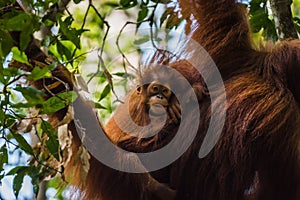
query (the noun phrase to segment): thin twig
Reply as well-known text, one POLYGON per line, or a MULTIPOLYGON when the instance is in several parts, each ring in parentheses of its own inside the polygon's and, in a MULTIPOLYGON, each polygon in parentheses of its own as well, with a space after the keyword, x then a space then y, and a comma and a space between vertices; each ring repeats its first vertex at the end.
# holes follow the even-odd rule
MULTIPOLYGON (((39 164, 49 170, 52 170, 58 173, 62 174, 63 172, 59 170, 49 166, 40 161, 36 155, 35 154, 31 155, 33 156, 34 160, 38 162, 38 164, 39 164)), ((22 151, 26 152, 23 148, 16 144, 11 141, 5 137, 1 137, 1 139, 4 139, 6 143, 8 143, 14 146, 19 149, 24 150, 22 151)))
MULTIPOLYGON (((102 41, 102 43, 100 51, 100 57, 102 58, 103 53, 106 40, 110 29, 110 25, 109 24, 105 19, 99 12, 96 8, 92 3, 92 0, 89 1, 91 7, 93 8, 99 18, 100 18, 107 28, 103 38, 102 41)), ((101 66, 98 65, 96 73, 95 73, 91 76, 87 82, 88 85, 92 79, 99 73, 100 69, 101 66)), ((102 66, 103 69, 105 69, 105 66, 102 66)), ((107 70, 106 73, 108 73, 109 74, 107 70)), ((110 76, 106 77, 106 78, 110 78, 108 77, 110 76)))

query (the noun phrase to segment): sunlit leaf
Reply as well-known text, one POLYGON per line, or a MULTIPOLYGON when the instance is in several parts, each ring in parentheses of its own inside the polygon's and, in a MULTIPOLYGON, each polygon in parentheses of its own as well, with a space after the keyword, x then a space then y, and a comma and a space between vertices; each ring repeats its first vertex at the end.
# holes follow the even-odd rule
POLYGON ((51 73, 49 69, 47 68, 41 68, 37 66, 35 67, 34 68, 31 73, 27 78, 30 80, 34 80, 35 81, 45 77, 50 77, 51 75, 51 73))
POLYGON ((94 102, 94 104, 95 108, 100 109, 106 109, 106 107, 97 102, 94 102))
POLYGON ((104 88, 99 99, 99 101, 100 101, 107 96, 110 92, 110 87, 108 83, 104 88))
POLYGON ((46 114, 50 114, 62 109, 69 105, 76 100, 77 96, 77 94, 73 91, 69 91, 67 92, 61 93, 56 96, 54 96, 50 98, 43 104, 43 108, 42 112, 46 114))
POLYGON ((11 50, 13 53, 13 59, 19 62, 26 64, 30 66, 30 62, 29 64, 28 59, 26 55, 24 54, 26 53, 21 52, 17 47, 13 47, 11 50))
POLYGON ((88 30, 84 29, 76 29, 71 27, 71 23, 73 22, 73 18, 69 17, 62 21, 59 17, 58 19, 60 27, 60 31, 63 35, 63 39, 66 39, 72 42, 76 47, 76 48, 80 49, 81 48, 80 43, 80 35, 84 32, 88 30))
POLYGON ((67 60, 70 60, 72 55, 71 51, 65 46, 60 42, 57 42, 57 50, 59 54, 64 55, 66 56, 67 60))

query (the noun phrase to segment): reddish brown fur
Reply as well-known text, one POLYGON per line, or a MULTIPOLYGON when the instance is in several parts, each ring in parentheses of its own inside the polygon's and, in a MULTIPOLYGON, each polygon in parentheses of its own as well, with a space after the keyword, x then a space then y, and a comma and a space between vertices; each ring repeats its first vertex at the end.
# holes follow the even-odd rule
MULTIPOLYGON (((172 82, 177 85, 171 85, 171 88, 176 86, 180 94, 185 95, 189 93, 195 92, 197 99, 200 101, 206 97, 207 93, 202 77, 195 68, 192 68, 188 61, 183 60, 181 61, 176 61, 168 66, 172 68, 184 76, 176 76, 159 69, 167 67, 165 66, 156 66, 146 69, 139 81, 139 85, 143 85, 144 82, 150 82, 155 76, 159 77, 155 80, 161 84, 172 82), (194 90, 190 89, 187 93, 186 88, 178 88, 178 86, 184 85, 179 82, 184 78, 188 80, 194 90)), ((173 137, 176 132, 177 125, 170 117, 163 129, 158 134, 153 137, 144 139, 139 139, 126 134, 120 129, 113 116, 106 125, 105 128, 107 134, 110 139, 124 149, 135 152, 149 152, 160 148, 167 144, 173 137)), ((147 108, 146 109, 147 100, 143 91, 139 94, 134 90, 127 96, 130 99, 129 108, 132 120, 137 124, 141 126, 149 125, 150 119, 147 108)), ((116 111, 118 113, 124 113, 123 121, 127 121, 128 120, 123 108, 119 107, 116 111)), ((173 94, 170 100, 170 105, 174 104, 177 100, 173 94)), ((154 126, 150 132, 156 131, 154 126)))
MULTIPOLYGON (((270 50, 258 50, 253 48, 244 8, 232 0, 207 1, 203 0, 188 1, 182 0, 180 3, 184 13, 192 13, 197 20, 198 26, 191 34, 193 39, 203 46, 215 61, 222 75, 225 84, 227 99, 227 115, 223 131, 217 144, 209 155, 203 159, 199 159, 197 154, 201 146, 210 118, 210 100, 205 100, 199 104, 202 116, 198 134, 194 142, 187 152, 175 163, 170 166, 169 184, 176 190, 178 199, 238 200, 247 199, 269 200, 284 199, 299 199, 300 174, 299 157, 300 122, 299 110, 300 90, 299 92, 300 41, 296 40, 281 42, 270 50), (192 2, 195 6, 190 6, 192 2)), ((183 71, 184 76, 193 79, 192 73, 193 67, 187 63, 181 63, 179 70, 183 71)), ((124 149, 129 146, 134 150, 139 149, 139 145, 133 146, 131 142, 123 144, 124 149)), ((144 148, 154 148, 149 143, 144 143, 144 148)), ((198 111, 193 110, 189 117, 193 122, 193 113, 198 111)), ((201 79, 195 81, 202 84, 201 79)))
POLYGON ((249 27, 242 8, 232 0, 208 1, 203 0, 193 1, 198 7, 190 6, 190 2, 180 0, 183 10, 192 8, 192 12, 200 25, 192 34, 192 38, 201 44, 209 53, 217 65, 225 81, 227 100, 227 115, 224 129, 217 144, 213 150, 206 158, 198 159, 197 154, 202 142, 209 118, 209 102, 200 103, 201 115, 206 117, 201 120, 198 136, 189 151, 179 159, 172 169, 174 171, 171 175, 171 186, 177 190, 179 199, 184 199, 239 200, 248 198, 265 200, 282 199, 299 199, 300 174, 299 161, 299 140, 300 134, 299 101, 300 41, 296 40, 282 42, 269 51, 257 50, 252 47, 249 27), (245 191, 251 188, 251 195, 244 195, 245 191))

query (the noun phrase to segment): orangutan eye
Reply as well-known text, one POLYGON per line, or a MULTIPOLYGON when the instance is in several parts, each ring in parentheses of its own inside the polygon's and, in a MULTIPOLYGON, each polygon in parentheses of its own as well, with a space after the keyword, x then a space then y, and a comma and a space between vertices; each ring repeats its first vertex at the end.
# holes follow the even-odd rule
POLYGON ((153 92, 158 92, 159 90, 158 86, 154 85, 152 88, 153 92))

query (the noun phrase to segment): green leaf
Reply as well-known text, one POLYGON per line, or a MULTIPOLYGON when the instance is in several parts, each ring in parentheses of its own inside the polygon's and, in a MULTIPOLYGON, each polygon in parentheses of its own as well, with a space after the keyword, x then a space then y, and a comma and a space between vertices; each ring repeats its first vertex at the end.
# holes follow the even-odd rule
POLYGON ((300 25, 298 23, 296 24, 295 25, 297 32, 300 32, 300 25))
POLYGON ((44 103, 43 107, 43 111, 42 112, 46 114, 51 114, 66 107, 68 105, 65 100, 60 98, 56 96, 54 96, 50 98, 44 103))
POLYGON ((300 17, 295 16, 293 19, 295 22, 296 23, 300 24, 300 17))
POLYGON ((42 97, 46 95, 42 92, 34 88, 30 87, 22 87, 19 85, 17 85, 15 89, 17 91, 21 92, 24 97, 28 102, 28 103, 32 103, 34 105, 43 104, 44 101, 42 97))
POLYGON ((137 23, 137 30, 141 24, 141 23, 148 15, 148 7, 144 6, 142 6, 138 14, 137 23))
POLYGON ((22 53, 17 47, 13 47, 11 50, 13 54, 13 59, 17 61, 28 65, 31 66, 29 62, 28 63, 28 59, 25 53, 22 53))
POLYGON ((5 177, 4 171, 3 170, 0 174, 0 185, 2 185, 3 178, 5 177))
POLYGON ((150 36, 147 35, 143 37, 138 39, 134 40, 134 45, 140 45, 150 41, 150 36))
POLYGON ((73 0, 74 3, 77 4, 81 2, 81 0, 73 0))
POLYGON ((83 29, 79 29, 71 28, 71 24, 73 20, 71 17, 67 17, 63 22, 60 17, 59 19, 58 17, 59 26, 60 24, 60 29, 59 29, 63 36, 64 36, 63 39, 66 39, 72 42, 76 47, 76 48, 80 49, 81 48, 80 43, 80 35, 87 30, 83 29))
POLYGON ((123 72, 116 72, 118 73, 114 73, 113 75, 118 76, 124 78, 133 77, 133 75, 129 73, 123 72))
POLYGON ((49 151, 54 157, 57 160, 59 160, 59 143, 58 138, 53 136, 53 134, 50 135, 49 133, 49 137, 47 141, 46 140, 46 145, 49 151))
POLYGON ((1 173, 4 169, 4 165, 8 163, 8 154, 6 144, 4 144, 0 149, 0 171, 1 173))
POLYGON ((170 0, 150 0, 155 3, 167 4, 173 1, 170 0))
POLYGON ((13 137, 15 138, 18 143, 19 147, 27 153, 31 155, 34 155, 34 152, 32 148, 21 134, 12 133, 13 137))
POLYGON ((106 109, 106 107, 105 107, 99 103, 98 102, 94 102, 94 104, 95 108, 100 109, 106 109))
POLYGON ((57 62, 53 62, 47 67, 49 71, 51 71, 57 68, 58 64, 57 66, 58 63, 57 62))
MULTIPOLYGON (((69 30, 68 29, 71 25, 73 21, 74 21, 72 16, 68 16, 68 18, 67 16, 63 22, 63 24, 62 24, 65 31, 69 30)), ((62 22, 61 19, 61 17, 59 21, 61 23, 62 22)))
POLYGON ((20 49, 22 52, 25 51, 25 50, 27 47, 32 38, 31 37, 31 36, 33 32, 33 25, 27 25, 26 28, 28 29, 23 30, 20 35, 20 49))
POLYGON ((31 179, 31 184, 32 182, 33 189, 35 196, 37 196, 39 191, 39 186, 40 180, 38 175, 32 176, 34 175, 30 175, 31 179))
POLYGON ((2 72, 4 76, 6 76, 10 78, 11 77, 17 76, 20 75, 24 75, 29 74, 29 73, 16 68, 8 67, 10 68, 4 68, 2 72))
POLYGON ((48 19, 47 19, 43 21, 44 25, 47 26, 53 26, 55 24, 52 20, 48 19))
POLYGON ((259 6, 257 7, 253 7, 257 10, 253 11, 250 17, 250 24, 253 32, 256 33, 262 30, 263 30, 262 35, 268 39, 272 39, 275 41, 278 39, 275 27, 274 21, 269 19, 268 13, 267 13, 266 9, 259 6))
POLYGON ((259 10, 263 9, 263 10, 265 9, 267 0, 251 0, 250 3, 250 13, 251 15, 258 11, 259 10))
POLYGON ((14 175, 18 173, 19 171, 23 171, 27 169, 29 167, 27 166, 18 166, 16 167, 15 167, 8 172, 7 175, 14 175))
POLYGON ((15 175, 13 182, 13 189, 16 197, 17 199, 18 195, 23 183, 24 176, 30 173, 31 169, 31 167, 27 166, 18 166, 9 171, 7 175, 15 175))
POLYGON ((72 54, 70 50, 60 42, 58 40, 57 45, 57 50, 59 54, 64 55, 65 55, 67 60, 71 60, 72 56, 72 54))
POLYGON ((120 4, 122 7, 122 9, 128 9, 133 7, 137 5, 138 1, 137 3, 137 0, 120 0, 120 4))
POLYGON ((76 100, 78 96, 76 92, 72 91, 68 91, 68 92, 61 93, 57 95, 59 97, 63 99, 65 99, 66 102, 67 100, 68 106, 71 102, 72 103, 76 100))
POLYGON ((15 123, 16 123, 17 119, 14 117, 10 115, 6 115, 7 117, 6 124, 5 122, 6 127, 10 127, 11 126, 15 123))
POLYGON ((0 57, 4 57, 7 56, 13 46, 13 40, 9 33, 6 31, 0 30, 0 57))
POLYGON ((31 23, 30 16, 24 12, 19 12, 19 14, 7 20, 5 29, 6 28, 11 31, 22 31, 26 26, 27 25, 31 23))
POLYGON ((34 103, 26 102, 28 103, 21 103, 11 104, 12 108, 31 108, 37 105, 34 103))
POLYGON ((18 198, 19 192, 22 186, 24 177, 26 175, 25 172, 20 172, 22 173, 18 173, 14 178, 13 183, 13 187, 14 193, 16 197, 17 198, 18 198))
POLYGON ((125 75, 128 73, 123 72, 116 72, 118 73, 114 73, 112 74, 120 77, 126 76, 125 75))
POLYGON ((50 98, 43 104, 43 108, 42 112, 45 114, 51 114, 55 112, 64 108, 69 105, 76 100, 77 96, 77 93, 73 91, 69 91, 67 92, 61 93, 56 96, 54 96, 50 98))
POLYGON ((265 26, 264 25, 265 32, 264 30, 263 34, 267 39, 273 39, 271 40, 276 41, 278 40, 278 36, 277 35, 274 21, 268 19, 268 20, 265 26))
POLYGON ((99 71, 96 73, 92 72, 94 73, 90 73, 86 76, 89 77, 101 77, 99 78, 103 77, 102 78, 104 77, 104 81, 105 79, 106 81, 104 73, 102 72, 104 71, 99 71))
POLYGON ((62 186, 62 182, 61 177, 57 176, 55 176, 55 177, 47 182, 47 188, 62 188, 60 189, 56 192, 55 198, 56 196, 56 199, 61 200, 62 200, 66 199, 63 194, 65 191, 63 187, 62 186))
POLYGON ((98 101, 100 101, 107 96, 110 92, 110 88, 109 84, 107 84, 102 92, 100 97, 98 101))
POLYGON ((116 8, 120 5, 119 4, 114 2, 108 1, 110 2, 103 2, 102 5, 103 7, 107 6, 112 8, 116 8))
POLYGON ((0 126, 3 126, 5 119, 5 114, 3 110, 1 108, 0 113, 0 126))
POLYGON ((250 25, 251 23, 252 30, 254 33, 258 32, 263 28, 266 23, 267 19, 268 21, 268 15, 263 11, 265 10, 261 9, 259 10, 255 13, 255 14, 251 16, 250 21, 250 25))
POLYGON ((3 21, 3 27, 10 31, 20 31, 20 38, 19 42, 20 46, 20 50, 23 51, 25 50, 32 38, 31 37, 35 30, 38 30, 40 26, 39 19, 38 17, 30 13, 26 13, 21 11, 13 11, 15 12, 10 12, 10 16, 5 16, 4 20, 6 18, 8 19, 3 21))
MULTIPOLYGON (((3 64, 2 59, 0 54, 0 83, 3 83, 1 84, 6 85, 8 82, 9 78, 5 78, 3 71, 4 69, 3 68, 3 64)), ((0 50, 1 52, 1 48, 0 50)))
POLYGON ((48 137, 47 142, 46 140, 46 145, 49 150, 50 153, 58 160, 59 160, 59 143, 56 130, 51 126, 51 124, 46 121, 43 120, 41 124, 41 128, 42 130, 48 137))
POLYGON ((41 68, 37 66, 35 67, 34 68, 31 73, 27 78, 30 80, 34 80, 35 81, 45 77, 51 77, 51 73, 49 69, 47 68, 41 68))
POLYGON ((9 0, 1 0, 0 3, 0 7, 4 7, 12 2, 9 0))

